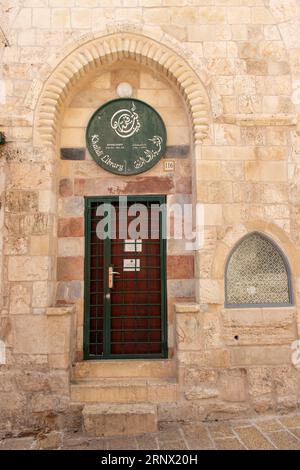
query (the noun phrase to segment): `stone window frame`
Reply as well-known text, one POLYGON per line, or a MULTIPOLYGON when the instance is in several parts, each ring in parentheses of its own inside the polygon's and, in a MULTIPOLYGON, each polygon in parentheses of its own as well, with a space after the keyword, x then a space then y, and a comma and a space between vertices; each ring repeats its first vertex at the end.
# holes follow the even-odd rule
POLYGON ((240 308, 265 308, 290 307, 294 305, 294 300, 292 280, 292 274, 289 261, 287 257, 283 251, 277 243, 269 236, 259 231, 255 230, 243 236, 240 240, 238 240, 228 254, 227 259, 225 264, 224 275, 224 282, 225 298, 224 307, 229 309, 240 308), (246 303, 232 304, 227 301, 228 296, 227 283, 227 276, 228 268, 230 261, 232 257, 235 252, 245 240, 256 234, 263 238, 271 244, 280 256, 284 264, 286 270, 287 276, 287 282, 289 302, 283 303, 246 303))

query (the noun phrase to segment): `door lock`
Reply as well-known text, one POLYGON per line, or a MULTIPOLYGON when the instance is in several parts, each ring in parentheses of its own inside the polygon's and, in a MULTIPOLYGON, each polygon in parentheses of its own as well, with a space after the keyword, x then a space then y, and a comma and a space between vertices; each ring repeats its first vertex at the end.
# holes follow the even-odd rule
POLYGON ((113 271, 113 267, 111 265, 108 269, 108 288, 112 289, 113 288, 114 280, 114 275, 120 275, 120 273, 115 271, 113 271))

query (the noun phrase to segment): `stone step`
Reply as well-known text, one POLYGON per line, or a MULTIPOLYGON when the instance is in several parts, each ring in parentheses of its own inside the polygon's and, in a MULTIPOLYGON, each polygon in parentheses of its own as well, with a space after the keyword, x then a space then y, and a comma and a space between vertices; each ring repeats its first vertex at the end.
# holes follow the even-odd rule
POLYGON ((74 379, 88 378, 93 379, 95 378, 132 377, 149 378, 176 377, 176 365, 174 360, 166 359, 164 360, 116 360, 84 361, 75 363, 72 371, 74 379))
POLYGON ((98 437, 104 437, 128 435, 135 435, 157 431, 157 411, 155 405, 143 404, 130 405, 117 403, 119 404, 93 404, 85 405, 83 409, 83 416, 84 430, 88 435, 98 437))
POLYGON ((107 378, 105 379, 80 379, 71 383, 71 402, 84 403, 106 403, 104 404, 115 403, 168 403, 177 401, 177 383, 175 379, 166 378, 162 379, 113 379, 107 378))

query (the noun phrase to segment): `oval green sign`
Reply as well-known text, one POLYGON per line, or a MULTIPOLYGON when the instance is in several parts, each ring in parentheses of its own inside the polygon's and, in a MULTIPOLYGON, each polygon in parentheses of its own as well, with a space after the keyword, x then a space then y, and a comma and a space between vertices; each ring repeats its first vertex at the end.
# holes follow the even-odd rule
POLYGON ((96 163, 106 170, 112 173, 122 175, 132 175, 141 173, 150 169, 158 162, 165 152, 166 146, 166 128, 160 116, 151 106, 137 99, 129 99, 126 98, 113 100, 100 107, 92 116, 87 126, 86 137, 87 146, 90 153, 96 163))

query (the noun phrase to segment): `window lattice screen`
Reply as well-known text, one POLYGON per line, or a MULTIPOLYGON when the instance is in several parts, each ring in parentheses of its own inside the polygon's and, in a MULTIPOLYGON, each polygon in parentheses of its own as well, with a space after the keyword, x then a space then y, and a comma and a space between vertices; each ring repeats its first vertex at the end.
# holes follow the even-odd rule
POLYGON ((242 241, 233 252, 227 265, 226 280, 226 305, 245 304, 290 304, 290 298, 288 272, 282 256, 278 249, 269 240, 257 233, 253 233, 242 241))

